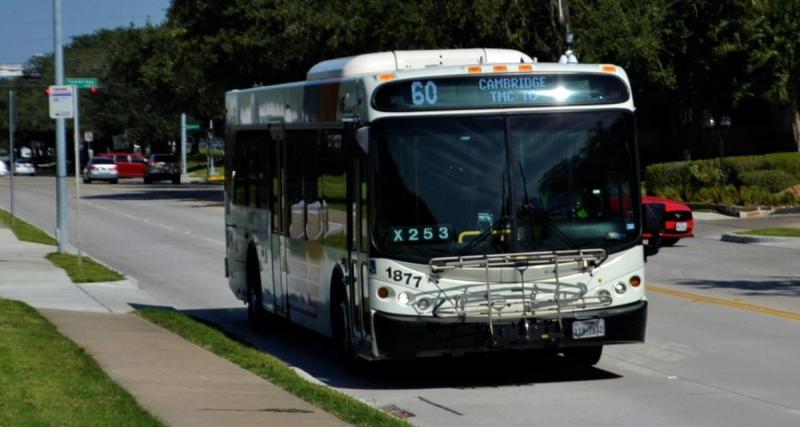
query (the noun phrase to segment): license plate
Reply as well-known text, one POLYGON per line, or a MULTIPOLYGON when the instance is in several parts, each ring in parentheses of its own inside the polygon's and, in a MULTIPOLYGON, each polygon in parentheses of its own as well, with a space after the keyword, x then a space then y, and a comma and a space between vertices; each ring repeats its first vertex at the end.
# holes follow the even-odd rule
POLYGON ((572 325, 574 339, 580 339, 598 337, 603 337, 605 334, 605 326, 604 319, 588 319, 590 320, 574 321, 572 325))
POLYGON ((677 222, 676 225, 676 231, 682 232, 687 230, 687 223, 685 222, 677 222))

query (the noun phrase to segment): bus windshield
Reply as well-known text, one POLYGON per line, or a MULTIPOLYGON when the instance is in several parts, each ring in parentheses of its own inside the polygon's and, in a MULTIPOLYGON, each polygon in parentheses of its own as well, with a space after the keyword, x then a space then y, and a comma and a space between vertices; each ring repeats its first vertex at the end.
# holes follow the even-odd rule
POLYGON ((522 114, 517 115, 392 118, 375 122, 371 132, 375 154, 372 220, 372 242, 381 254, 404 260, 427 263, 431 257, 597 248, 612 252, 626 248, 638 241, 640 230, 640 213, 634 129, 632 113, 618 110, 522 114))

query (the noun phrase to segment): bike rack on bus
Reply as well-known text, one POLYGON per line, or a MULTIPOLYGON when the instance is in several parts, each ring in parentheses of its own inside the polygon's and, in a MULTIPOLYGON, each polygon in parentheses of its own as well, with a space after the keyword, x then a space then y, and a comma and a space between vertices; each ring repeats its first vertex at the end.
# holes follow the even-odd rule
POLYGON ((428 279, 438 290, 438 303, 434 306, 433 314, 438 317, 458 316, 464 318, 472 316, 487 316, 490 336, 494 341, 494 318, 524 318, 537 312, 555 311, 560 330, 563 330, 561 309, 566 308, 585 308, 595 306, 602 307, 611 303, 610 297, 601 295, 595 296, 585 296, 588 287, 584 284, 561 283, 562 270, 571 273, 589 273, 608 257, 603 249, 587 249, 558 251, 476 255, 434 258, 429 261, 431 272, 428 279), (442 274, 455 269, 483 269, 485 273, 484 283, 464 286, 461 290, 453 289, 448 293, 439 286, 439 280, 442 274), (520 284, 491 283, 489 270, 494 268, 515 268, 520 274, 520 284), (552 267, 553 281, 538 280, 526 285, 525 274, 529 267, 552 267), (503 308, 512 307, 515 303, 523 309, 503 313, 503 308), (543 298, 536 297, 543 294, 543 298))

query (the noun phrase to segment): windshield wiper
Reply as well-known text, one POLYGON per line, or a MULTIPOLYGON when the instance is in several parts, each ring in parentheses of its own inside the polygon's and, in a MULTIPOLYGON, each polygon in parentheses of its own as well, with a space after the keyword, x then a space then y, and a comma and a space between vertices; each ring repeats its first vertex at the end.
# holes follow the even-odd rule
POLYGON ((485 230, 481 234, 477 236, 469 242, 456 253, 458 255, 463 255, 467 250, 471 249, 475 246, 480 242, 484 240, 488 237, 494 234, 500 227, 505 225, 511 218, 508 214, 503 214, 498 220, 485 230))
POLYGON ((523 201, 517 212, 517 216, 526 216, 529 221, 529 226, 533 227, 534 219, 538 225, 542 225, 546 223, 553 231, 556 236, 571 248, 578 247, 555 223, 550 216, 549 212, 543 209, 533 206, 527 190, 525 172, 521 162, 518 163, 523 189, 523 201))

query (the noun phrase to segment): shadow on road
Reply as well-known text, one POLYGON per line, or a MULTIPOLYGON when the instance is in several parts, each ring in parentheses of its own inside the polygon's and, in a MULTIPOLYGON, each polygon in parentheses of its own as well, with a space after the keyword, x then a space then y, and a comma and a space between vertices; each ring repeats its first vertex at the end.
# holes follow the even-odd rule
POLYGON ((160 185, 156 188, 142 186, 135 191, 121 192, 116 191, 107 193, 82 196, 82 199, 93 200, 117 200, 134 201, 157 200, 192 201, 202 201, 209 202, 222 206, 224 199, 224 195, 222 187, 218 186, 192 186, 164 184, 166 185, 160 185))
POLYGON ((246 309, 220 309, 188 310, 183 313, 219 329, 232 338, 277 357, 289 365, 301 369, 331 387, 349 389, 424 389, 445 387, 466 389, 485 388, 543 383, 617 379, 620 375, 597 368, 576 369, 563 362, 560 357, 554 355, 514 352, 421 359, 410 361, 382 361, 362 364, 363 371, 356 374, 348 373, 342 364, 337 361, 331 342, 328 338, 293 325, 278 321, 261 334, 253 333, 248 326, 246 309))
POLYGON ((723 289, 740 291, 741 295, 754 296, 779 296, 796 297, 800 296, 800 278, 794 277, 773 276, 768 280, 702 280, 698 279, 678 281, 678 284, 697 289, 723 289))

